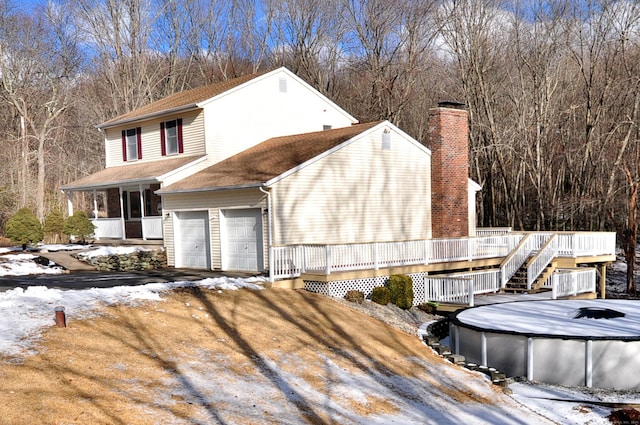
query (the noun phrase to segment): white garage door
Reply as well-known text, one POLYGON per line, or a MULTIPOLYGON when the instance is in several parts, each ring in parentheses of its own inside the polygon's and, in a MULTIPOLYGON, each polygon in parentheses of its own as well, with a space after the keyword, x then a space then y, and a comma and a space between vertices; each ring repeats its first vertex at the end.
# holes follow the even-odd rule
POLYGON ((244 210, 227 210, 223 211, 226 234, 226 270, 252 271, 262 271, 263 266, 262 229, 262 215, 260 209, 248 209, 244 210))
POLYGON ((176 213, 175 249, 176 267, 206 269, 210 268, 210 260, 208 221, 208 211, 196 211, 194 212, 180 212, 176 213))

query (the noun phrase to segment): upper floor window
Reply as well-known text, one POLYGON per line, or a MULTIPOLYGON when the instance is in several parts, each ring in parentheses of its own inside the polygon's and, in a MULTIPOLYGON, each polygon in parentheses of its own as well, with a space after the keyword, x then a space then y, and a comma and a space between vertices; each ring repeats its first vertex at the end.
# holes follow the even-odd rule
POLYGON ((122 141, 123 161, 133 161, 137 160, 142 159, 141 127, 131 129, 123 130, 122 133, 122 141))
POLYGON ((161 148, 163 156, 183 153, 184 149, 183 147, 182 124, 182 119, 177 119, 164 122, 161 123, 161 148))

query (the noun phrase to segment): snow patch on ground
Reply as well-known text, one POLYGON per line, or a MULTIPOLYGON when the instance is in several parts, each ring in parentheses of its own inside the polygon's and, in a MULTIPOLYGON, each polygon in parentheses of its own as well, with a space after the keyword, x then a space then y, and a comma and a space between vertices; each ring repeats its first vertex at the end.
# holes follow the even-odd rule
POLYGON ((124 247, 102 247, 83 252, 78 253, 79 257, 91 258, 99 256, 120 255, 133 254, 131 253, 142 251, 148 251, 153 249, 137 246, 128 246, 124 247))
POLYGON ((18 276, 42 274, 59 274, 66 273, 64 269, 55 265, 47 260, 44 262, 35 262, 38 256, 26 253, 22 253, 20 254, 8 254, 0 255, 0 276, 18 276))
MULTIPOLYGON (((338 405, 332 405, 312 388, 287 371, 295 360, 283 353, 283 362, 277 364, 266 359, 261 359, 273 372, 272 378, 282 386, 290 386, 298 392, 301 400, 312 400, 316 397, 316 405, 326 405, 335 421, 345 423, 428 423, 521 424, 545 418, 554 423, 603 425, 609 423, 607 417, 612 409, 588 402, 599 401, 622 403, 640 403, 640 395, 636 392, 627 392, 561 387, 525 382, 510 383, 513 404, 503 405, 498 413, 495 406, 477 405, 464 405, 452 402, 429 406, 411 400, 428 397, 429 391, 437 391, 423 382, 393 381, 381 385, 379 380, 392 381, 395 377, 358 375, 342 370, 327 359, 326 366, 332 373, 341 375, 341 382, 346 383, 334 390, 356 401, 365 394, 372 394, 392 401, 402 407, 398 413, 364 418, 354 412, 345 410, 338 405)), ((156 283, 145 285, 82 290, 62 290, 36 286, 25 289, 17 288, 0 294, 0 307, 4 317, 0 324, 0 353, 11 356, 21 356, 29 353, 43 330, 55 325, 54 308, 64 306, 69 321, 93 317, 106 305, 134 305, 144 300, 162 302, 162 293, 180 287, 201 287, 220 290, 236 290, 242 288, 261 289, 262 278, 241 279, 221 277, 192 282, 156 283)), ((246 408, 255 411, 256 424, 266 417, 282 419, 283 423, 292 423, 287 407, 288 403, 272 403, 276 394, 269 382, 247 381, 243 375, 233 382, 217 382, 215 368, 224 366, 224 362, 212 360, 182 366, 186 372, 181 379, 187 379, 202 399, 225 405, 226 418, 233 422, 234 408, 246 418, 246 408), (238 392, 250 392, 256 395, 254 406, 238 406, 233 394, 238 392)), ((38 265, 33 254, 7 254, 21 249, 0 247, 0 275, 21 274, 62 273, 62 269, 38 265)), ((144 249, 140 247, 106 247, 94 249, 85 245, 47 245, 38 248, 51 251, 89 249, 87 256, 125 254, 144 249)), ((627 268, 621 259, 610 268, 607 291, 624 293, 625 283, 620 277, 627 268)), ((466 382, 470 389, 485 393, 487 387, 481 385, 484 378, 480 375, 477 380, 466 382)), ((451 379, 459 378, 456 366, 451 366, 451 379)), ((202 412, 202 421, 212 420, 211 412, 202 412)), ((175 382, 167 382, 166 397, 175 386, 175 382)))
POLYGON ((134 305, 142 300, 162 301, 162 294, 175 288, 196 286, 210 289, 235 290, 242 288, 261 289, 260 283, 265 282, 259 278, 240 279, 222 278, 210 278, 194 282, 189 281, 165 283, 155 283, 138 286, 123 286, 108 288, 95 288, 84 290, 64 290, 48 288, 43 286, 33 286, 26 289, 18 288, 0 293, 0 309, 3 313, 3 319, 0 323, 0 353, 12 356, 16 356, 28 353, 44 329, 53 326, 55 322, 54 307, 63 306, 69 320, 78 320, 95 316, 101 307, 111 305, 134 305))

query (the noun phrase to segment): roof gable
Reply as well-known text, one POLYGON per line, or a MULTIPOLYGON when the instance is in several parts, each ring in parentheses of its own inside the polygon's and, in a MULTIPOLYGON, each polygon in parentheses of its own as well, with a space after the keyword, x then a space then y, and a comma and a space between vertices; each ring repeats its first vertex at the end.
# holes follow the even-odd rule
POLYGON ((251 74, 224 81, 176 93, 114 118, 98 125, 97 128, 106 128, 129 122, 187 109, 197 108, 198 104, 244 84, 268 72, 267 71, 251 74))
POLYGON ((225 188, 232 188, 256 186, 261 185, 296 168, 309 161, 369 130, 380 123, 374 122, 330 130, 286 136, 272 138, 165 188, 157 193, 204 191, 225 188))
POLYGON ((284 73, 310 91, 337 109, 353 123, 357 123, 356 119, 323 95, 287 68, 282 67, 277 69, 246 75, 229 80, 176 93, 99 124, 97 127, 101 129, 159 116, 191 109, 202 108, 219 96, 229 94, 254 80, 258 80, 273 74, 284 73))

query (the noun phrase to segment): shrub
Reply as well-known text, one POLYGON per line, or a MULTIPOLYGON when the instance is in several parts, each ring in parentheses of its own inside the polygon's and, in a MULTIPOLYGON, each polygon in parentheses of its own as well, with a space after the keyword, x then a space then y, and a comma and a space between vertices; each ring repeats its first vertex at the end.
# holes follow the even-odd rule
POLYGON ((364 302, 364 296, 363 292, 356 290, 348 290, 345 297, 348 301, 356 303, 361 304, 364 302))
POLYGON ((33 212, 27 208, 22 208, 13 216, 7 221, 6 230, 6 235, 15 243, 22 245, 23 249, 26 249, 26 245, 29 244, 39 242, 43 239, 43 229, 41 223, 33 212))
POLYGON ((64 231, 64 218, 62 213, 58 210, 54 210, 49 213, 45 219, 44 224, 44 232, 55 243, 59 242, 64 231))
POLYGON ((87 236, 89 236, 93 234, 95 227, 88 217, 84 211, 76 211, 72 216, 68 217, 64 224, 64 233, 65 233, 71 236, 72 235, 78 238, 83 242, 85 242, 87 236))
POLYGON ((381 305, 387 305, 390 301, 390 292, 389 288, 382 286, 374 287, 371 294, 371 301, 381 305))
POLYGON ((413 304, 414 295, 413 288, 413 282, 410 276, 402 274, 398 275, 389 276, 388 285, 390 292, 390 302, 402 309, 407 310, 411 308, 413 304))
POLYGON ((437 310, 439 306, 439 303, 434 301, 430 301, 426 303, 422 303, 417 306, 420 310, 425 312, 429 314, 436 314, 437 310))

